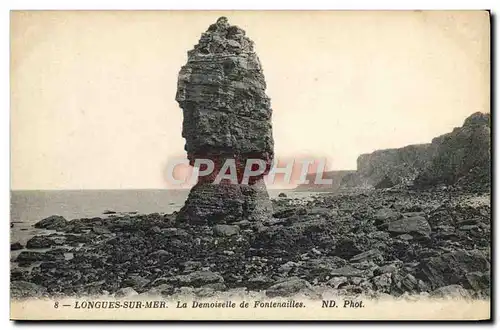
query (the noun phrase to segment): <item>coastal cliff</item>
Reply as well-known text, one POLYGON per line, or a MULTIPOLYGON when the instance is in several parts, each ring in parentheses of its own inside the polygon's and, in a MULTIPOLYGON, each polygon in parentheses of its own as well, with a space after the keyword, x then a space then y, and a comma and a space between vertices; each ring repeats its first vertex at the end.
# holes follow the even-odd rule
POLYGON ((359 189, 388 188, 396 186, 412 186, 416 188, 427 188, 439 185, 457 185, 482 189, 489 189, 491 166, 491 135, 490 114, 477 112, 467 118, 462 126, 454 128, 452 132, 434 138, 431 143, 411 145, 400 148, 377 150, 371 153, 363 154, 358 157, 356 171, 335 171, 326 173, 339 173, 333 177, 337 178, 331 186, 317 187, 313 185, 299 185, 296 190, 325 190, 334 191, 354 188, 359 189))

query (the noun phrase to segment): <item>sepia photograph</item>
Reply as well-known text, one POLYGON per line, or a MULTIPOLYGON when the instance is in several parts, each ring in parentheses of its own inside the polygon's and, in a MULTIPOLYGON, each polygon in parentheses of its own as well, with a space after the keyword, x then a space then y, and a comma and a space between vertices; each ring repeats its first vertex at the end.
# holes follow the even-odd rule
POLYGON ((492 151, 491 130, 491 13, 486 10, 321 10, 315 11, 33 10, 10 11, 10 319, 24 320, 490 320, 492 235, 491 228, 492 151))

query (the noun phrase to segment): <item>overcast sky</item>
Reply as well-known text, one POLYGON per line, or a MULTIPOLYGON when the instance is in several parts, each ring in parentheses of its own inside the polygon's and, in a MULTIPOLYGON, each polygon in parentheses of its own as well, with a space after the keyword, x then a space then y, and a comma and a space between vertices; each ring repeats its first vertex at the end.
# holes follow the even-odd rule
POLYGON ((281 159, 308 155, 327 158, 330 169, 355 169, 357 155, 380 149, 430 142, 432 138, 461 125, 466 117, 476 111, 489 112, 489 19, 486 12, 162 12, 14 12, 11 16, 11 189, 85 189, 166 188, 165 169, 168 159, 185 157, 184 140, 181 136, 182 112, 175 100, 178 71, 187 60, 187 51, 197 43, 200 36, 219 16, 227 16, 231 24, 240 26, 255 43, 255 49, 262 63, 273 108, 273 129, 276 156, 281 159))

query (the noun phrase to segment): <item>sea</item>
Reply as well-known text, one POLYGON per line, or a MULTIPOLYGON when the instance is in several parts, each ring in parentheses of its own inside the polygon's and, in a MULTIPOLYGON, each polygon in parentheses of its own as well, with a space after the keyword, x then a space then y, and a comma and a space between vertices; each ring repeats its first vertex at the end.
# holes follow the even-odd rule
MULTIPOLYGON (((33 224, 52 215, 59 215, 69 220, 79 218, 105 217, 104 212, 109 211, 120 213, 138 212, 138 214, 161 213, 167 214, 181 209, 189 193, 189 189, 175 190, 170 189, 158 190, 151 190, 49 190, 11 191, 10 243, 19 242, 25 246, 28 239, 35 235, 42 235, 50 233, 50 231, 34 228, 33 224)), ((290 198, 307 198, 316 193, 287 190, 268 189, 270 198, 278 198, 279 193, 283 192, 290 198)))

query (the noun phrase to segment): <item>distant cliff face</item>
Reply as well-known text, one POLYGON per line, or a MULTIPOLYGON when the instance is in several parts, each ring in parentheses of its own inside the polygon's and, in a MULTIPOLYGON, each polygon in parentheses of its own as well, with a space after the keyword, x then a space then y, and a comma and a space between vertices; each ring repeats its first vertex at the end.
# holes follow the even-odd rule
POLYGON ((466 185, 477 184, 482 185, 490 182, 490 159, 491 140, 490 115, 477 112, 466 119, 462 127, 457 127, 451 132, 434 138, 430 144, 412 145, 396 149, 378 150, 369 154, 364 154, 358 157, 356 173, 344 178, 341 187, 377 187, 386 188, 392 185, 413 185, 420 188, 424 188, 442 184, 448 185, 458 183, 466 185))
MULTIPOLYGON (((357 171, 336 171, 343 174, 335 176, 338 180, 329 188, 333 190, 344 188, 387 188, 398 185, 409 185, 418 188, 426 188, 441 184, 451 185, 455 184, 467 187, 489 187, 491 179, 491 135, 490 114, 477 112, 467 118, 462 127, 457 127, 451 132, 435 138, 428 144, 411 145, 395 149, 378 150, 372 153, 360 155, 357 160, 357 171)), ((305 186, 299 186, 298 189, 305 190, 305 186)), ((318 189, 310 184, 309 189, 318 189)))
POLYGON ((415 186, 423 188, 440 184, 482 185, 489 184, 491 179, 490 175, 491 171, 491 133, 490 114, 486 114, 477 112, 466 119, 463 126, 455 129, 450 133, 435 138, 432 142, 436 150, 430 165, 423 169, 414 182, 415 186))
POLYGON ((431 144, 422 144, 420 145, 410 145, 402 148, 394 149, 378 150, 372 153, 360 155, 357 160, 357 173, 364 184, 368 186, 375 186, 385 180, 394 184, 409 184, 415 179, 422 169, 429 165, 434 153, 435 147, 431 144))

